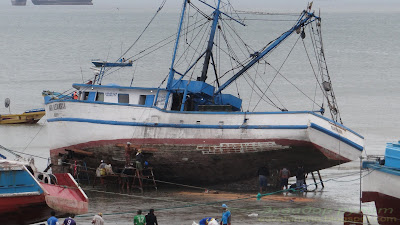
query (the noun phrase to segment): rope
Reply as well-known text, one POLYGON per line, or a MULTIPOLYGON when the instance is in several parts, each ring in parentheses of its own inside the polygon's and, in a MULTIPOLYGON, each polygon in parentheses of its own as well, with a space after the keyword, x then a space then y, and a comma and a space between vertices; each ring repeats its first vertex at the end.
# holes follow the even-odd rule
POLYGON ((44 126, 41 126, 39 130, 35 135, 24 149, 23 152, 27 149, 27 148, 37 136, 40 132, 44 126))
MULTIPOLYGON (((220 205, 221 203, 225 203, 241 201, 251 199, 255 199, 259 200, 263 197, 281 193, 293 191, 298 191, 294 188, 288 188, 290 189, 276 191, 264 194, 259 194, 255 196, 253 194, 252 196, 235 199, 228 200, 224 200, 209 202, 189 204, 179 206, 175 206, 155 209, 158 211, 163 211, 175 209, 179 209, 196 207, 201 206, 220 205)), ((101 193, 112 194, 124 196, 137 197, 146 199, 159 200, 170 202, 187 203, 189 202, 170 200, 159 198, 140 196, 124 194, 110 192, 100 191, 93 190, 93 191, 101 193)), ((110 213, 102 214, 105 215, 112 215, 131 214, 136 212, 129 211, 128 212, 110 213)), ((76 217, 87 217, 92 215, 87 214, 83 214, 76 217)), ((341 177, 333 179, 330 179, 324 182, 326 182, 333 181, 337 179, 341 178, 341 177)), ((317 184, 322 182, 318 182, 316 183, 305 185, 307 188, 308 186, 317 184)), ((373 170, 371 171, 362 177, 364 177, 370 174, 373 170)), ((353 180, 349 180, 347 181, 342 181, 345 182, 352 182, 353 180)), ((319 207, 322 209, 329 209, 327 208, 319 207)), ((351 175, 346 175, 342 177, 346 177, 351 175)), ((332 209, 333 210, 339 211, 340 210, 332 209)), ((361 178, 358 178, 354 180, 356 180, 361 178)), ((373 216, 375 215, 371 215, 369 216, 373 216)))
POLYGON ((157 10, 155 14, 150 21, 146 26, 142 32, 132 45, 119 57, 117 61, 119 60, 132 49, 132 48, 139 40, 150 25, 158 14, 162 9, 165 4, 166 0, 163 0, 163 1, 157 10))
MULTIPOLYGON (((301 36, 299 36, 295 43, 292 47, 285 59, 284 61, 271 81, 267 88, 263 93, 263 97, 265 94, 268 90, 279 73, 283 66, 286 62, 290 55, 297 43, 300 37, 301 36)), ((256 109, 261 100, 261 98, 257 103, 253 109, 253 111, 256 109)))

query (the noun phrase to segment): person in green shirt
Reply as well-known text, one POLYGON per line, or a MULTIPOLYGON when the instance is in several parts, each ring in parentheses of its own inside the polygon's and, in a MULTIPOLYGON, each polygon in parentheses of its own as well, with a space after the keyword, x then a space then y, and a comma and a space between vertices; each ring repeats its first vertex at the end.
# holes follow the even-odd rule
POLYGON ((138 209, 137 214, 138 215, 134 216, 134 225, 145 225, 146 221, 145 217, 146 216, 142 215, 142 211, 140 209, 139 211, 138 209))

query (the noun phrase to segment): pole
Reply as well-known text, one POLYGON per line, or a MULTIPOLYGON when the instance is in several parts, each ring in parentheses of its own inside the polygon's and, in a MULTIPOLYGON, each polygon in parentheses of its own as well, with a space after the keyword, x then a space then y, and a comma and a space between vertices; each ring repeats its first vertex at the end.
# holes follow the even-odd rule
POLYGON ((360 190, 360 194, 359 192, 360 196, 360 199, 359 212, 361 212, 361 207, 362 191, 362 187, 361 183, 362 185, 362 179, 361 181, 362 177, 362 156, 360 156, 360 188, 359 186, 360 190))
POLYGON ((171 64, 170 71, 167 84, 167 88, 168 92, 165 101, 164 109, 166 109, 166 108, 168 104, 168 100, 171 92, 170 93, 170 88, 171 88, 175 71, 174 70, 174 64, 177 52, 178 44, 179 44, 179 40, 182 28, 187 2, 187 0, 184 0, 182 9, 179 27, 175 44, 174 51, 171 64))

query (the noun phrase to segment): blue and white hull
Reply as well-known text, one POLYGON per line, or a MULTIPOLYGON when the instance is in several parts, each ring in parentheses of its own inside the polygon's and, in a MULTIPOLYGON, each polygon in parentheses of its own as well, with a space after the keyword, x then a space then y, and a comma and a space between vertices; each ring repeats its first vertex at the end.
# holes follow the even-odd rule
POLYGON ((159 107, 133 104, 129 103, 125 104, 78 100, 58 100, 47 103, 46 107, 51 154, 56 159, 59 153, 65 153, 65 149, 79 149, 94 152, 96 156, 92 163, 96 167, 100 158, 108 160, 114 165, 124 166, 124 150, 123 145, 128 141, 142 148, 148 160, 155 169, 159 168, 162 175, 181 178, 185 180, 195 177, 199 181, 210 180, 209 174, 215 174, 215 181, 221 178, 218 174, 230 173, 230 176, 222 176, 229 180, 245 178, 254 173, 258 167, 266 163, 270 164, 274 168, 279 168, 284 165, 294 166, 300 163, 309 171, 317 170, 358 159, 363 149, 364 142, 363 137, 347 128, 313 112, 269 112, 261 113, 227 112, 181 112, 164 110, 159 107), (185 166, 198 168, 190 170, 185 170, 185 166), (211 169, 212 164, 216 169, 211 169))

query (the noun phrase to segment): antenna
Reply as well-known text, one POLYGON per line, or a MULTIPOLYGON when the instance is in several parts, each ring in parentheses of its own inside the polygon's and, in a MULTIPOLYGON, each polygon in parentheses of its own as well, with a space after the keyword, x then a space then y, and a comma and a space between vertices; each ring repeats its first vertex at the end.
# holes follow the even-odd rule
POLYGON ((10 100, 11 99, 7 98, 5 100, 5 108, 9 108, 9 113, 11 114, 10 110, 11 110, 10 104, 10 100))

